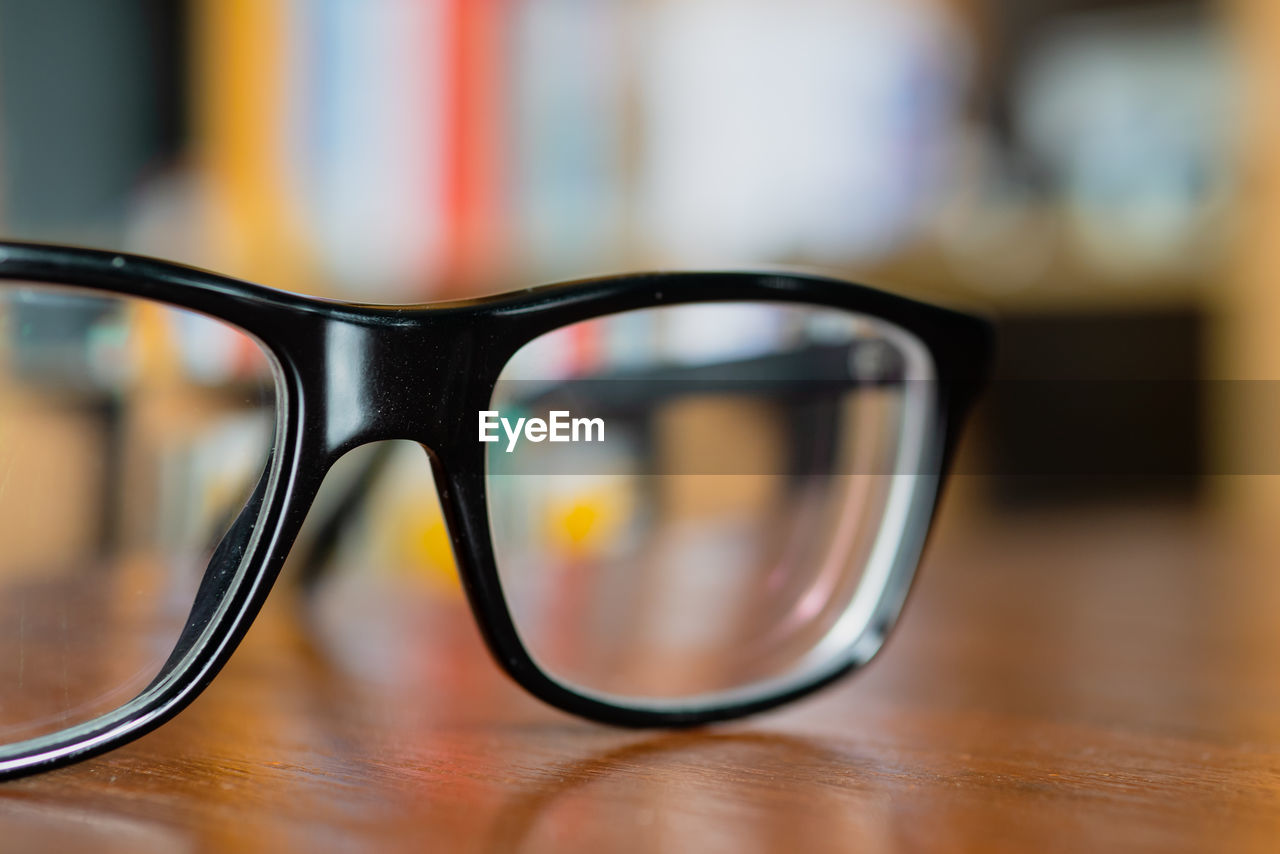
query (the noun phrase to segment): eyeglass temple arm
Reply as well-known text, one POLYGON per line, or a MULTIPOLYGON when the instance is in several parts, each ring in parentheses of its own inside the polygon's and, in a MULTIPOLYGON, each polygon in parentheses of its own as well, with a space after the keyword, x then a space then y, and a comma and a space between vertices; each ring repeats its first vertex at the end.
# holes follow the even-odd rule
POLYGON ((902 384, 906 379, 906 367, 900 354, 876 341, 857 341, 836 345, 817 345, 786 353, 778 353, 704 365, 679 365, 591 374, 590 378, 561 380, 547 385, 538 381, 511 380, 506 382, 517 387, 526 382, 533 392, 525 396, 514 396, 511 401, 532 409, 563 404, 577 393, 607 414, 622 415, 630 410, 643 411, 671 398, 703 394, 735 394, 800 399, 846 391, 852 386, 881 386, 902 384))
MULTIPOLYGON (((646 408, 675 394, 693 394, 711 391, 724 392, 724 382, 732 382, 737 393, 780 393, 797 374, 807 377, 801 393, 812 393, 831 386, 846 390, 850 384, 871 385, 902 382, 903 368, 895 352, 878 341, 854 341, 837 345, 815 346, 797 352, 759 356, 708 365, 685 365, 597 374, 586 380, 570 380, 539 388, 538 393, 520 401, 522 405, 533 406, 556 400, 564 388, 580 384, 591 388, 591 401, 604 411, 617 414, 636 408, 646 408), (873 364, 860 356, 867 353, 880 359, 875 377, 858 378, 856 366, 873 364)), ((361 471, 348 483, 343 494, 315 527, 316 533, 294 558, 297 566, 296 583, 303 592, 311 592, 330 574, 338 545, 357 517, 360 508, 389 464, 393 449, 389 443, 383 443, 363 462, 361 471)))
POLYGON ((384 442, 376 445, 372 451, 360 461, 360 470, 344 486, 342 494, 324 515, 314 525, 315 534, 295 547, 293 559, 296 563, 295 583, 304 591, 313 590, 331 571, 338 546, 358 516, 358 512, 386 469, 394 452, 394 445, 384 442))

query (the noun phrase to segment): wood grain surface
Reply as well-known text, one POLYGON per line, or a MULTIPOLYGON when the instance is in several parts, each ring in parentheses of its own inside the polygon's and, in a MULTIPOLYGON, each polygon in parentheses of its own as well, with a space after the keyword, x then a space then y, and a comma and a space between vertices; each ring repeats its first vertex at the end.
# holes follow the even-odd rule
POLYGON ((899 631, 872 667, 809 700, 738 724, 678 733, 620 731, 573 719, 529 699, 489 662, 462 602, 448 592, 409 596, 352 566, 310 607, 302 610, 283 589, 221 677, 181 716, 133 745, 74 767, 0 785, 0 849, 118 852, 443 850, 448 851, 1276 851, 1280 844, 1280 587, 1273 551, 1224 535, 1187 511, 1102 510, 1070 516, 986 520, 943 518, 899 631))

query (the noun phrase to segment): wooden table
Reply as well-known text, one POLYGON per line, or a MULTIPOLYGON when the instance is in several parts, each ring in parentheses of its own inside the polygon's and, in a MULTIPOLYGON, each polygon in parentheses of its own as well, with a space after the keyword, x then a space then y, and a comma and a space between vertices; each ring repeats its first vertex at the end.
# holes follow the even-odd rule
POLYGON ((352 566, 306 620, 280 595, 219 680, 179 718, 133 745, 76 767, 0 785, 0 849, 180 852, 186 850, 705 851, 1129 851, 1280 850, 1280 578, 1274 553, 1222 536, 1187 511, 1109 511, 997 521, 944 519, 898 633, 870 669, 799 705, 734 725, 676 734, 613 730, 564 716, 523 695, 490 663, 460 602, 450 596, 384 596, 352 566), (359 618, 337 618, 340 602, 359 618))

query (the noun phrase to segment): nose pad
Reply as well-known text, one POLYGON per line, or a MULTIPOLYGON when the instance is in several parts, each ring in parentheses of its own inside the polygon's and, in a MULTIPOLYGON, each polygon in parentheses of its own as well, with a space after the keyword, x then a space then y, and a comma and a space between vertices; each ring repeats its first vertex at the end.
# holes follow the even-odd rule
POLYGON ((359 564, 379 573, 390 573, 438 588, 458 589, 457 571, 429 459, 422 445, 404 440, 390 440, 361 446, 340 457, 326 476, 293 551, 288 572, 304 592, 314 592, 342 566, 359 564))

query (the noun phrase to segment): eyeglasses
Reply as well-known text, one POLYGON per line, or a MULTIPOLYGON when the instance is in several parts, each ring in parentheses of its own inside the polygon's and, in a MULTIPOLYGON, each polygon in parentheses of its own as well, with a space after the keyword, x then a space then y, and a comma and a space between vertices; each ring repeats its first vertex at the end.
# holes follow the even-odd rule
POLYGON ((225 663, 264 602, 327 471, 345 452, 369 442, 409 438, 427 449, 463 588, 495 660, 524 688, 554 706, 602 722, 630 726, 681 726, 747 715, 803 695, 871 659, 897 617, 910 584, 959 426, 987 369, 991 332, 982 320, 832 279, 777 273, 672 273, 627 275, 531 289, 489 298, 418 306, 373 306, 318 300, 155 260, 73 248, 5 243, 0 248, 0 775, 13 776, 64 764, 116 747, 156 727, 191 701, 225 663))

